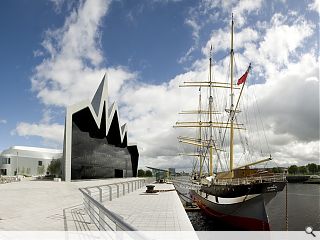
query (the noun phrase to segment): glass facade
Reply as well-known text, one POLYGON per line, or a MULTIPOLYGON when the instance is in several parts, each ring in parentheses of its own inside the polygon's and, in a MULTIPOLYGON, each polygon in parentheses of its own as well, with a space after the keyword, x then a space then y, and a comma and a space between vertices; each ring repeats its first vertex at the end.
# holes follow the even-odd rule
POLYGON ((120 147, 109 144, 106 138, 99 138, 91 136, 89 132, 83 131, 79 128, 75 122, 72 123, 72 142, 71 165, 71 179, 90 179, 101 178, 124 177, 132 177, 133 175, 131 156, 127 148, 128 147, 120 147))

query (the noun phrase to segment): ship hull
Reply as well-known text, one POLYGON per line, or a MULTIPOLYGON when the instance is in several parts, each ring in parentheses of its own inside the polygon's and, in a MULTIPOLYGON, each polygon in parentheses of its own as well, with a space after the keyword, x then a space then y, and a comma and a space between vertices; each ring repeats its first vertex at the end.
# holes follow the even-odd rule
POLYGON ((190 190, 191 197, 203 211, 208 215, 212 217, 218 218, 222 221, 226 222, 231 225, 243 230, 266 231, 270 230, 268 218, 265 207, 274 196, 275 198, 276 192, 249 195, 233 198, 222 198, 210 195, 197 190, 190 190))

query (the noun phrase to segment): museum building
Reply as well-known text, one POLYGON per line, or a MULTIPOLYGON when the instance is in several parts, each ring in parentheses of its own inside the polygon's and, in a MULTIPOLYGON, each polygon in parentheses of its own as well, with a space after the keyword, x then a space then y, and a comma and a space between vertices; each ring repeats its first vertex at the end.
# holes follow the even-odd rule
POLYGON ((115 102, 109 106, 108 99, 108 89, 106 76, 104 76, 94 96, 91 101, 87 100, 68 107, 66 111, 63 154, 62 163, 62 178, 66 181, 81 179, 90 179, 122 177, 136 177, 138 164, 139 154, 137 145, 128 144, 127 133, 127 124, 120 126, 119 121, 119 111, 115 102))

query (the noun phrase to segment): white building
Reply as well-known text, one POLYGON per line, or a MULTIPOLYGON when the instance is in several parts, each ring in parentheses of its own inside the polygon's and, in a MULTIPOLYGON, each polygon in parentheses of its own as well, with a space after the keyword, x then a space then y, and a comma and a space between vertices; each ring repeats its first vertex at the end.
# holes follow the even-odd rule
POLYGON ((0 175, 14 176, 15 175, 27 175, 32 176, 45 174, 48 166, 53 159, 57 159, 62 157, 62 150, 53 149, 41 148, 21 146, 13 146, 3 151, 0 155, 0 175))

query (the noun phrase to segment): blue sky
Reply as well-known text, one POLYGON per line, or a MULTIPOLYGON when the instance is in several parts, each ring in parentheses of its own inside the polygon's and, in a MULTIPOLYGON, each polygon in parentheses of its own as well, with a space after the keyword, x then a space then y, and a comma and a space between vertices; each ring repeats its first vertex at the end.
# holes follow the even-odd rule
MULTIPOLYGON (((278 154, 279 164, 303 163, 319 159, 319 12, 319 1, 249 1, 221 1, 217 0, 187 1, 172 0, 134 1, 123 0, 109 1, 75 1, 53 0, 41 1, 5 0, 0 2, 0 72, 1 76, 0 113, 0 150, 16 145, 36 146, 61 148, 65 107, 84 98, 90 98, 106 71, 109 77, 110 100, 116 100, 120 107, 120 116, 124 122, 129 121, 129 137, 139 145, 143 164, 166 167, 178 152, 174 144, 176 136, 172 126, 177 119, 176 113, 181 109, 181 102, 187 103, 190 99, 175 90, 181 81, 199 79, 206 76, 209 46, 213 44, 216 77, 225 79, 224 71, 228 58, 230 16, 233 11, 235 16, 237 77, 243 73, 250 61, 254 65, 252 76, 259 102, 266 113, 265 118, 268 122, 268 134, 273 151, 278 154), (297 82, 288 87, 289 78, 297 82)), ((184 164, 176 158, 176 168, 184 164)))

